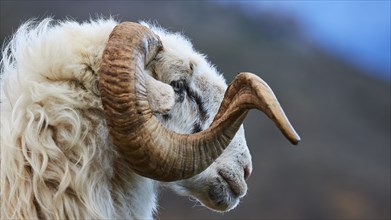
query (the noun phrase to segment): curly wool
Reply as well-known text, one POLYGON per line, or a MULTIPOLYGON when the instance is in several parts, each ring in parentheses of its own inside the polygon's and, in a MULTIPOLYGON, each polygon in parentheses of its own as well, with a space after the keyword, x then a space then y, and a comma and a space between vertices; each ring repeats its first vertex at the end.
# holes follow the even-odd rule
POLYGON ((156 205, 156 185, 154 181, 136 175, 127 167, 115 162, 118 156, 114 149, 108 141, 108 133, 106 128, 99 96, 97 77, 101 55, 110 32, 117 23, 113 19, 92 21, 80 24, 73 21, 66 21, 55 24, 50 18, 38 23, 31 21, 23 24, 3 50, 1 65, 1 133, 0 169, 1 219, 26 219, 41 218, 45 219, 128 218, 151 218, 156 205))

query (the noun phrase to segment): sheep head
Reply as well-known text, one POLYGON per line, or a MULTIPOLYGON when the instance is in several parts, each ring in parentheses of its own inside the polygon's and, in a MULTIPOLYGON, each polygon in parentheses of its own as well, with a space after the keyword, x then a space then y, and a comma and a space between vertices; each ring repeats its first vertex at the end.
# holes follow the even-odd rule
MULTIPOLYGON (((203 131, 193 134, 179 134, 171 131, 159 122, 155 115, 147 96, 147 83, 157 83, 143 74, 143 70, 151 63, 158 53, 164 49, 158 36, 146 27, 136 23, 125 22, 116 26, 112 32, 103 54, 100 70, 100 89, 102 102, 105 112, 105 117, 112 141, 127 161, 134 171, 140 175, 160 181, 174 181, 192 177, 200 173, 211 165, 222 153, 229 144, 239 129, 249 110, 254 108, 260 110, 273 120, 277 126, 291 143, 296 144, 301 140, 287 118, 272 91, 264 81, 252 73, 239 73, 227 89, 218 112, 209 128, 203 131)), ((168 102, 165 108, 154 111, 164 111, 172 105, 168 102)), ((168 92, 164 94, 169 96, 173 94, 168 92)))

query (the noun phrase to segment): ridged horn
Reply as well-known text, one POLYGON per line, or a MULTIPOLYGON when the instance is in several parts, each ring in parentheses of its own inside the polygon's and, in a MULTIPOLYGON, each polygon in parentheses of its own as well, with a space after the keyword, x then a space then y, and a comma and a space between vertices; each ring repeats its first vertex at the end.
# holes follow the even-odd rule
POLYGON ((296 145, 300 142, 300 138, 290 123, 272 90, 264 80, 254 74, 247 72, 243 72, 238 74, 228 88, 226 92, 223 100, 211 126, 212 126, 216 123, 218 124, 220 120, 228 120, 222 116, 228 117, 236 111, 240 112, 246 109, 252 109, 254 108, 262 111, 272 120, 285 136, 292 144, 296 145))
POLYGON ((100 80, 99 84, 102 102, 105 112, 105 117, 111 139, 120 154, 134 171, 140 175, 160 181, 172 181, 189 178, 200 173, 213 163, 229 144, 241 125, 249 109, 256 108, 264 112, 275 121, 277 125, 293 143, 297 143, 300 139, 289 122, 270 88, 258 77, 249 73, 239 74, 228 88, 221 106, 212 124, 207 130, 194 134, 178 134, 170 131, 159 122, 152 112, 148 102, 143 73, 146 66, 156 55, 163 48, 158 36, 145 27, 136 23, 125 22, 116 26, 111 33, 103 55, 100 70, 100 80))

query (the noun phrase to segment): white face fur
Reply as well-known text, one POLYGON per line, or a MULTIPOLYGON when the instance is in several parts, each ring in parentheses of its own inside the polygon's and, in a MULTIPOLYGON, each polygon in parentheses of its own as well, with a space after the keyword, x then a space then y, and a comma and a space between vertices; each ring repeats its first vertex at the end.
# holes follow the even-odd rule
MULTIPOLYGON (((169 129, 178 133, 195 133, 208 128, 217 112, 227 86, 224 79, 211 64, 207 61, 205 57, 194 50, 189 40, 179 34, 169 33, 162 29, 144 24, 152 29, 162 40, 164 50, 159 53, 146 72, 161 82, 147 84, 148 91, 154 91, 150 96, 156 95, 150 98, 152 109, 156 106, 165 106, 155 111, 158 118, 169 129)), ((243 125, 226 150, 210 167, 200 174, 192 178, 166 184, 176 192, 182 195, 194 197, 204 205, 216 211, 227 211, 236 207, 242 197, 246 194, 247 186, 245 181, 252 171, 251 157, 245 139, 243 125)))

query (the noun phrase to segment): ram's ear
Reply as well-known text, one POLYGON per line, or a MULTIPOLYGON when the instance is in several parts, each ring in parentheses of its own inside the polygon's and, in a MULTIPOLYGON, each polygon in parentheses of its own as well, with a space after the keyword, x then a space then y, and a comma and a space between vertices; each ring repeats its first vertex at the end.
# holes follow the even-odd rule
POLYGON ((148 94, 147 93, 149 103, 152 111, 154 112, 152 113, 164 114, 168 113, 172 108, 174 106, 175 100, 175 94, 173 88, 169 85, 153 78, 153 77, 148 74, 145 74, 145 84, 148 94))

